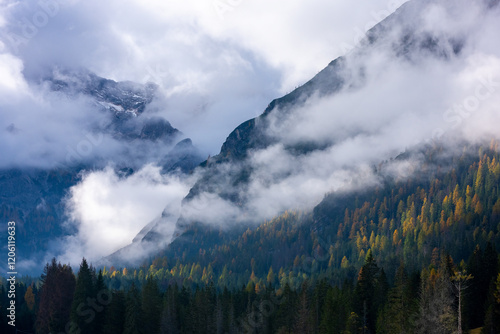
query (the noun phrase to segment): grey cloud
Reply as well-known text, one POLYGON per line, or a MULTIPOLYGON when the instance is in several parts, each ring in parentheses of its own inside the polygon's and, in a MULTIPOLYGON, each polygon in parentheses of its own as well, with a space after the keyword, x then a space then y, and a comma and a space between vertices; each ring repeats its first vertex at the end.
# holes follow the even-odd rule
POLYGON ((500 98, 495 86, 500 75, 500 48, 492 48, 484 39, 492 36, 487 32, 498 31, 498 10, 486 12, 481 3, 427 2, 408 3, 399 14, 391 17, 390 21, 403 25, 384 35, 385 27, 374 29, 360 47, 348 56, 345 61, 343 89, 332 96, 314 94, 303 103, 272 110, 266 119, 265 135, 275 143, 263 148, 254 148, 242 163, 213 165, 206 172, 210 174, 209 183, 220 182, 222 189, 209 185, 207 189, 200 188, 202 194, 189 199, 183 208, 182 217, 217 225, 225 226, 240 222, 261 222, 289 209, 309 210, 330 191, 347 191, 378 185, 383 175, 392 175, 398 178, 409 177, 419 164, 419 159, 388 161, 382 173, 376 173, 373 167, 400 154, 409 148, 439 140, 451 151, 464 140, 477 141, 496 135, 493 129, 498 124, 498 106, 500 98), (204 203, 207 218, 192 215, 191 203, 204 203), (476 96, 478 89, 484 94, 487 89, 483 84, 492 74, 493 78, 490 82, 491 93, 482 99, 476 96), (316 143, 315 150, 297 151, 294 147, 307 147, 308 143, 316 143), (458 125, 445 116, 450 112, 461 120, 458 125), (405 34, 413 30, 412 42, 405 44, 405 34), (462 40, 461 50, 453 48, 454 40, 462 40), (247 183, 235 183, 244 175, 250 175, 247 183), (462 109, 453 109, 456 104, 462 104, 462 109), (457 26, 456 22, 463 22, 463 26, 457 26))
MULTIPOLYGON (((281 2, 244 1, 221 19, 208 2, 201 4, 191 1, 153 1, 143 5, 132 1, 125 7, 122 2, 75 1, 65 5, 25 44, 14 50, 8 40, 3 40, 0 63, 13 80, 1 80, 0 101, 6 111, 1 118, 2 151, 11 155, 9 162, 28 163, 65 159, 67 145, 76 148, 82 139, 80 124, 84 116, 89 127, 103 116, 87 109, 83 98, 74 102, 47 92, 41 92, 34 82, 48 66, 85 67, 103 76, 118 80, 155 81, 162 91, 145 112, 149 115, 164 117, 190 137, 207 153, 215 153, 227 134, 239 123, 260 113, 270 99, 299 84, 340 53, 343 44, 355 44, 357 34, 370 28, 374 15, 381 18, 392 5, 383 0, 370 2, 290 1, 285 8, 281 2)), ((179 215, 175 206, 160 217, 161 210, 144 205, 139 211, 159 210, 156 217, 146 217, 131 228, 128 238, 153 219, 168 241, 175 216, 222 226, 263 221, 287 209, 309 210, 329 191, 345 191, 378 184, 379 178, 372 166, 424 141, 436 139, 446 132, 446 137, 479 140, 494 133, 498 120, 498 91, 500 50, 494 42, 499 27, 498 10, 479 10, 479 1, 421 1, 405 4, 406 16, 394 16, 388 21, 400 24, 399 28, 382 26, 369 32, 367 38, 346 57, 345 87, 334 96, 312 95, 303 105, 281 111, 274 109, 266 135, 277 140, 271 146, 251 152, 242 165, 251 170, 246 186, 203 192, 186 201, 179 215), (470 106, 483 79, 493 81, 490 97, 480 100, 475 109, 470 106), (321 150, 299 154, 291 149, 295 144, 317 143, 321 150), (422 2, 430 5, 419 15, 422 2)), ((6 22, 2 27, 3 36, 11 32, 22 33, 16 22, 26 16, 30 21, 39 8, 27 8, 11 0, 3 11, 6 22)), ((90 187, 90 178, 73 189, 84 192, 107 191, 129 179, 116 181, 112 172, 97 172, 92 176, 103 178, 100 187, 90 187)), ((74 258, 90 248, 86 231, 92 220, 75 215, 79 234, 73 236, 83 246, 73 253, 74 258)), ((390 162, 386 172, 401 177, 409 176, 418 160, 390 162)), ((95 152, 104 157, 120 151, 124 146, 110 137, 105 137, 95 152)), ((140 193, 163 187, 167 181, 151 177, 137 182, 140 193)), ((220 174, 222 179, 241 172, 241 166, 221 165, 211 170, 220 174)), ((91 204, 80 201, 71 212, 86 212, 91 204)), ((180 198, 194 179, 180 181, 182 191, 174 191, 180 198)), ((144 147, 139 145, 124 147, 132 152, 142 152, 144 147)), ((100 248, 95 257, 115 249, 100 248)), ((69 201, 78 199, 75 192, 69 201)))
MULTIPOLYGON (((78 232, 53 243, 55 245, 60 244, 52 251, 60 254, 60 258, 73 263, 78 262, 79 258, 83 255, 94 261, 100 260, 102 256, 111 254, 131 243, 136 236, 150 231, 152 227, 144 227, 149 221, 151 226, 159 226, 159 231, 163 236, 163 241, 168 242, 174 233, 175 219, 179 214, 182 200, 188 192, 193 182, 193 177, 179 175, 171 176, 161 175, 159 167, 149 165, 127 177, 120 177, 113 169, 108 167, 102 171, 87 173, 79 184, 71 188, 70 196, 66 199, 69 217, 66 229, 78 232), (161 215, 162 209, 166 214, 161 215)), ((135 256, 142 256, 138 252, 135 256)))

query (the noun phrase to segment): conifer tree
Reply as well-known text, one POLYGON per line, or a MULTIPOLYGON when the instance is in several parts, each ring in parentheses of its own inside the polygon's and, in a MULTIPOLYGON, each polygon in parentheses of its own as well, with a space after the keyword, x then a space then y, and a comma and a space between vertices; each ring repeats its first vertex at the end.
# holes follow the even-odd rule
POLYGON ((500 333, 500 274, 498 274, 496 280, 491 282, 490 286, 488 299, 487 310, 485 319, 485 323, 482 332, 484 334, 489 334, 500 333))
POLYGON ((161 314, 162 306, 162 302, 158 285, 157 281, 150 276, 143 287, 142 298, 143 322, 144 326, 143 327, 145 333, 151 334, 155 334, 159 332, 160 326, 161 314))
POLYGON ((377 321, 377 333, 381 333, 394 334, 411 332, 410 319, 413 310, 411 301, 406 290, 407 289, 408 279, 403 262, 396 272, 395 282, 395 286, 390 290, 387 303, 384 308, 377 321))
POLYGON ((94 290, 97 297, 97 302, 95 306, 94 305, 96 313, 94 323, 94 334, 102 334, 104 330, 105 320, 105 312, 107 308, 112 301, 112 293, 107 290, 104 283, 103 275, 100 269, 96 281, 94 290), (111 300, 107 300, 110 298, 102 296, 111 296, 111 300))
POLYGON ((310 309, 309 300, 308 293, 309 295, 307 282, 302 283, 301 293, 299 299, 298 305, 298 309, 296 313, 295 319, 294 333, 313 334, 313 328, 310 309))
POLYGON ((104 313, 105 315, 103 332, 101 333, 108 334, 123 333, 124 329, 125 317, 125 313, 126 301, 124 293, 121 291, 114 291, 112 297, 111 302, 106 308, 104 313))
POLYGON ((178 292, 176 284, 175 287, 169 286, 164 296, 163 303, 163 310, 161 318, 160 329, 161 334, 179 334, 178 327, 177 300, 177 294, 178 292))
POLYGON ((96 312, 102 311, 102 306, 96 304, 96 295, 93 282, 93 275, 85 258, 83 258, 78 274, 77 278, 75 291, 73 301, 71 308, 71 320, 73 325, 70 332, 71 334, 86 333, 94 333, 96 312))
POLYGON ((41 334, 67 332, 70 324, 70 313, 75 287, 75 278, 73 273, 71 267, 57 263, 55 257, 51 262, 45 266, 41 279, 42 287, 41 286, 39 309, 37 316, 36 327, 37 333, 41 334))
POLYGON ((357 284, 355 290, 355 311, 359 316, 366 333, 375 333, 377 314, 377 306, 376 293, 379 282, 380 274, 380 270, 376 263, 374 258, 373 258, 371 250, 368 250, 365 261, 365 263, 359 272, 357 284))
POLYGON ((350 312, 350 301, 348 297, 347 299, 345 286, 341 291, 338 287, 330 287, 327 291, 323 308, 322 318, 320 326, 320 334, 330 334, 341 333, 345 329, 350 312))
POLYGON ((125 307, 125 315, 124 334, 149 334, 143 330, 143 324, 141 296, 134 283, 128 291, 126 298, 125 307))

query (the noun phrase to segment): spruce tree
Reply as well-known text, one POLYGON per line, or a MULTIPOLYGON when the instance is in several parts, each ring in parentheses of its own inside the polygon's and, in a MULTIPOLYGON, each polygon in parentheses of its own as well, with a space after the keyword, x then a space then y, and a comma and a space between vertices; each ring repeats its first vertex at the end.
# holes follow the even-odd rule
POLYGON ((169 286, 164 296, 163 305, 163 310, 161 319, 160 330, 161 334, 179 334, 178 327, 177 299, 177 286, 169 286))
POLYGON ((159 333, 161 316, 162 306, 162 302, 158 285, 157 281, 153 278, 149 277, 146 282, 143 288, 142 297, 143 322, 144 326, 144 332, 150 334, 154 334, 159 333))
POLYGON ((379 287, 380 270, 376 263, 375 259, 373 258, 371 250, 368 250, 365 261, 365 263, 359 272, 357 284, 355 290, 355 300, 354 311, 359 315, 363 328, 366 333, 375 333, 377 315, 378 293, 377 287, 379 287))
POLYGON ((105 312, 107 308, 112 301, 112 292, 108 291, 104 283, 103 275, 102 274, 102 270, 99 270, 94 290, 95 290, 95 295, 98 297, 96 309, 97 307, 94 323, 95 321, 94 330, 94 334, 100 334, 104 333, 105 316, 105 312), (111 296, 111 300, 107 300, 110 298, 107 296, 111 296), (105 298, 102 296, 106 296, 105 298))
POLYGON ((88 333, 94 333, 95 322, 96 316, 96 312, 102 311, 102 306, 96 304, 96 295, 94 290, 93 277, 92 273, 85 258, 83 258, 78 274, 73 301, 71 308, 71 320, 73 325, 70 332, 71 334, 88 333))
POLYGON ((304 282, 302 285, 301 292, 298 305, 298 309, 296 313, 295 320, 294 333, 313 334, 313 329, 311 315, 309 298, 308 294, 309 294, 307 282, 304 282))
POLYGON ((141 298, 138 290, 133 283, 130 289, 127 294, 126 300, 125 319, 124 334, 149 334, 143 330, 143 322, 142 311, 141 298))
POLYGON ((36 331, 41 334, 66 332, 69 327, 70 313, 75 287, 75 277, 72 271, 71 267, 57 263, 55 257, 50 264, 47 264, 41 277, 41 284, 40 299, 36 323, 36 331))
POLYGON ((493 334, 500 333, 500 274, 498 274, 497 279, 491 282, 489 292, 488 299, 487 310, 485 318, 485 324, 482 331, 482 334, 493 334))
POLYGON ((125 314, 125 309, 126 301, 124 293, 121 291, 113 292, 113 296, 110 304, 106 307, 105 312, 104 327, 102 333, 107 334, 113 334, 118 333, 120 334, 124 332, 125 314))

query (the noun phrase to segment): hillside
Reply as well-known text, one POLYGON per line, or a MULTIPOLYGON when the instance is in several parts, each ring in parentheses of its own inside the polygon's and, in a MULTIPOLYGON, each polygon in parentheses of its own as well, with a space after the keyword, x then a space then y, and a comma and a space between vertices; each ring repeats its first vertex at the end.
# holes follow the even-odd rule
MULTIPOLYGON (((160 329, 182 333, 263 333, 337 333, 345 330, 354 333, 370 332, 387 333, 397 330, 409 333, 421 333, 441 325, 443 333, 451 333, 457 327, 458 305, 457 282, 464 282, 464 290, 460 295, 464 330, 485 326, 493 334, 497 329, 496 310, 500 305, 493 297, 500 291, 500 258, 497 250, 500 246, 500 154, 497 141, 485 146, 465 146, 455 157, 443 156, 443 146, 431 146, 404 153, 423 157, 421 168, 411 179, 402 179, 384 176, 385 162, 376 168, 383 181, 375 188, 367 188, 356 193, 331 193, 310 213, 287 212, 264 224, 240 233, 194 226, 171 244, 165 252, 138 268, 106 268, 89 276, 95 285, 104 284, 113 291, 112 304, 105 310, 102 326, 121 327, 116 317, 131 317, 128 305, 139 305, 140 317, 126 326, 147 326, 151 333, 160 329)), ((52 270, 59 270, 56 262, 46 268, 47 280, 52 270)), ((40 303, 44 303, 44 290, 35 294, 40 303)), ((77 281, 85 280, 82 271, 86 263, 82 263, 77 281)), ((91 322, 98 327, 100 322, 91 322)))

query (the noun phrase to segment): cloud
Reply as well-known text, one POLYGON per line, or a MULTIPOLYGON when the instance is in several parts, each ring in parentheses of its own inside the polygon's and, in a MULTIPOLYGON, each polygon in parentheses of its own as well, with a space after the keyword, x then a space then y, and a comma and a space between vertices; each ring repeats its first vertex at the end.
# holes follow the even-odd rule
MULTIPOLYGON (((122 2, 75 1, 68 3, 55 0, 45 0, 38 3, 9 1, 3 11, 7 23, 2 30, 2 39, 7 50, 23 63, 23 74, 28 82, 36 82, 55 66, 66 68, 87 68, 101 76, 119 81, 128 80, 143 83, 150 81, 160 84, 159 101, 151 109, 167 119, 188 136, 205 152, 214 154, 229 131, 243 121, 259 114, 269 100, 278 94, 280 74, 255 53, 226 38, 213 36, 199 22, 201 13, 194 3, 186 4, 179 1, 170 2, 166 5, 158 1, 145 2, 133 1, 124 6, 122 2)), ((208 12, 215 16, 209 4, 208 12)))
MULTIPOLYGON (((187 219, 223 226, 244 222, 260 222, 288 209, 310 210, 327 192, 353 190, 377 184, 379 180, 372 166, 420 143, 440 138, 464 138, 475 141, 497 132, 499 99, 500 49, 494 41, 499 30, 498 8, 487 13, 478 6, 479 1, 414 1, 404 6, 405 16, 391 16, 389 29, 376 32, 379 41, 372 47, 351 49, 361 41, 365 32, 404 2, 380 0, 365 2, 356 1, 294 0, 284 3, 259 0, 249 1, 130 1, 125 4, 117 0, 99 2, 95 0, 64 2, 45 0, 42 5, 11 0, 1 3, 0 25, 2 40, 0 70, 9 80, 0 79, 0 101, 3 113, 0 119, 0 151, 5 154, 0 167, 12 163, 28 165, 41 161, 62 161, 83 142, 92 142, 82 130, 98 124, 104 116, 90 109, 82 96, 75 101, 46 90, 36 81, 50 66, 84 67, 111 79, 158 83, 161 91, 145 113, 163 116, 188 136, 207 153, 216 154, 227 134, 243 121, 260 114, 271 99, 303 83, 333 59, 348 52, 345 89, 333 97, 313 95, 302 107, 273 112, 267 134, 279 140, 277 144, 252 152, 244 165, 253 169, 247 186, 230 189, 245 201, 230 201, 219 191, 202 193, 185 204, 180 215, 187 219), (323 150, 298 155, 290 148, 303 143, 314 143, 324 146, 323 150), (415 34, 404 48, 397 48, 412 30, 415 34)), ((88 252, 95 258, 106 255, 130 241, 146 224, 159 216, 169 197, 175 203, 187 193, 192 181, 166 179, 147 167, 129 178, 121 179, 110 169, 89 174, 73 190, 70 202, 76 235, 65 241, 78 246, 68 258, 88 252), (96 224, 114 237, 100 236, 96 224)), ((117 158, 124 149, 130 152, 142 152, 144 147, 128 146, 104 135, 101 143, 92 148, 92 155, 117 158)), ((409 176, 419 160, 390 162, 386 172, 401 176, 409 176)), ((225 178, 238 173, 241 166, 219 165, 218 172, 225 178)), ((170 220, 163 225, 166 237, 170 235, 170 220)), ((179 206, 167 210, 175 216, 179 206)))
MULTIPOLYGON (((53 252, 63 252, 59 257, 63 262, 79 263, 83 255, 93 261, 99 260, 103 256, 108 255, 128 245, 148 223, 159 219, 163 210, 166 215, 178 216, 180 212, 181 202, 192 184, 192 180, 181 176, 160 176, 160 168, 148 165, 139 171, 127 177, 120 177, 110 166, 101 171, 90 172, 84 175, 82 181, 71 189, 67 202, 68 214, 70 219, 66 227, 69 232, 76 231, 62 240, 55 241, 53 252)), ((170 226, 166 225, 162 230, 164 238, 167 242, 173 233, 175 225, 175 219, 170 226)))
MULTIPOLYGON (((255 53, 275 67, 285 67, 291 74, 287 81, 292 82, 291 77, 299 78, 295 85, 307 79, 328 62, 344 52, 338 47, 344 42, 355 44, 355 34, 366 31, 391 13, 406 1, 375 0, 368 3, 359 1, 293 0, 285 4, 260 0, 250 1, 209 1, 201 3, 194 0, 152 1, 128 1, 126 7, 122 2, 115 0, 104 3, 96 1, 71 1, 45 0, 40 2, 26 3, 11 0, 4 3, 4 16, 11 27, 10 32, 28 39, 19 48, 24 57, 28 59, 27 51, 35 49, 43 53, 31 57, 29 61, 40 64, 45 61, 69 62, 114 74, 122 79, 139 79, 145 74, 142 66, 118 66, 128 61, 146 65, 148 60, 169 57, 161 63, 169 69, 168 59, 188 58, 179 65, 197 64, 199 60, 194 61, 203 49, 203 54, 208 53, 208 60, 214 59, 210 51, 216 51, 224 41, 255 53), (302 46, 297 53, 297 45, 302 46), (199 48, 203 42, 205 47, 199 48)), ((220 58, 237 59, 245 55, 230 55, 231 48, 226 48, 220 58)))
POLYGON ((391 32, 378 36, 379 42, 354 51, 347 57, 344 73, 345 85, 341 91, 331 96, 312 95, 303 105, 273 110, 267 118, 269 125, 265 130, 269 138, 273 138, 275 143, 265 148, 252 151, 243 163, 215 165, 206 172, 222 176, 216 179, 222 185, 194 198, 183 207, 182 216, 219 226, 230 226, 237 223, 259 223, 289 209, 309 210, 319 203, 326 193, 367 189, 381 183, 381 176, 388 175, 400 178, 410 177, 422 161, 417 157, 387 162, 382 171, 375 172, 375 166, 421 144, 439 141, 451 152, 465 140, 476 142, 498 136, 500 93, 500 48, 491 46, 491 31, 499 31, 498 10, 486 12, 476 3, 458 6, 445 2, 440 6, 433 3, 419 2, 406 7, 403 15, 392 18, 399 26, 391 26, 391 32), (401 53, 401 42, 408 31, 415 31, 414 43, 406 46, 407 53, 401 53), (242 174, 242 165, 245 171, 251 171, 248 184, 235 184, 233 176, 242 174), (449 42, 455 39, 464 42, 460 52, 454 51, 449 42), (300 148, 312 144, 323 149, 298 154, 300 148), (426 44, 431 36, 438 39, 435 46, 426 44), (203 207, 204 217, 190 206, 203 207), (407 30, 404 25, 409 25, 414 30, 407 30), (464 23, 459 28, 454 22, 464 23))
POLYGON ((362 34, 405 2, 393 0, 359 1, 294 0, 289 2, 211 0, 204 2, 189 0, 159 1, 128 1, 126 5, 119 1, 74 1, 45 0, 33 2, 10 0, 0 4, 3 23, 0 33, 6 49, 23 63, 23 75, 30 81, 38 78, 54 65, 72 68, 85 67, 102 76, 116 80, 153 81, 160 84, 162 92, 168 97, 157 104, 155 110, 163 115, 197 144, 206 153, 215 154, 228 133, 240 123, 261 113, 269 101, 307 80, 332 59, 342 54, 344 44, 354 46, 362 34))
POLYGON ((11 104, 13 98, 17 99, 27 91, 27 84, 21 74, 21 71, 23 67, 21 60, 8 53, 0 53, 0 102, 3 104, 11 104))
MULTIPOLYGON (((292 1, 285 4, 260 1, 223 1, 230 9, 222 14, 216 9, 220 1, 127 1, 68 1, 52 0, 30 1, 7 0, 0 2, 0 150, 0 168, 25 167, 47 168, 64 167, 78 160, 85 162, 100 160, 101 167, 110 160, 118 165, 124 161, 136 160, 137 168, 164 155, 169 148, 138 143, 124 143, 99 131, 109 123, 109 117, 90 106, 89 99, 80 95, 68 97, 52 92, 39 80, 55 68, 86 68, 101 76, 116 80, 130 80, 142 83, 153 81, 160 85, 158 96, 146 111, 147 115, 165 117, 207 154, 216 154, 227 134, 240 123, 261 113, 269 101, 305 81, 341 52, 340 44, 345 41, 354 44, 359 29, 364 31, 374 24, 373 11, 381 18, 391 12, 390 2, 379 0, 368 3, 345 1, 292 1)), ((74 189, 88 189, 92 176, 74 189)), ((235 214, 240 211, 224 204, 221 209, 235 214)), ((75 210, 89 207, 90 203, 82 202, 75 210)), ((115 183, 103 179, 101 184, 113 187, 115 183)))
POLYGON ((25 166, 32 167, 52 168, 58 164, 65 162, 65 158, 71 148, 76 149, 83 140, 87 140, 86 133, 96 125, 106 120, 106 116, 91 107, 88 100, 84 98, 71 99, 57 94, 47 92, 41 87, 32 88, 18 74, 18 81, 12 80, 11 84, 17 86, 10 95, 3 89, 2 114, 0 118, 0 164, 0 168, 21 167, 25 166))

